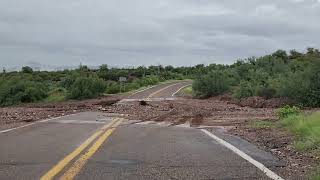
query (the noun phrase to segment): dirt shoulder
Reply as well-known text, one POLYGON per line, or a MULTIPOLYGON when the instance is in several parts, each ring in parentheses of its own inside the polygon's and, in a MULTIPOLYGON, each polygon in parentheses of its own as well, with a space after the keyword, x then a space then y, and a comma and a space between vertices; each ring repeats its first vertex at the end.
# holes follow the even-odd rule
POLYGON ((287 179, 307 179, 308 175, 313 171, 313 167, 316 167, 319 162, 318 157, 312 155, 307 153, 302 153, 295 150, 293 146, 294 138, 290 133, 281 128, 273 127, 253 127, 252 124, 243 124, 235 127, 231 129, 229 129, 229 133, 233 135, 239 136, 248 141, 252 143, 257 145, 260 149, 271 152, 275 156, 279 158, 286 165, 283 167, 279 167, 276 171, 280 174, 287 179))

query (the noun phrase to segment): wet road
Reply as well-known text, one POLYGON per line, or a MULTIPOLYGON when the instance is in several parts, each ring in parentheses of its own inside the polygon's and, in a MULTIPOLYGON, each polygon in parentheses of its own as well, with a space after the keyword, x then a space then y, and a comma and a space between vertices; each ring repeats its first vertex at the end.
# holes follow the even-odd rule
MULTIPOLYGON (((29 126, 4 133, 0 133, 0 179, 130 179, 259 179, 270 179, 257 166, 237 154, 201 130, 185 126, 170 126, 166 124, 149 122, 135 123, 128 121, 121 115, 96 112, 85 112, 41 122, 29 126)), ((133 95, 131 99, 152 98, 170 98, 179 89, 190 82, 161 85, 133 95)), ((261 151, 248 143, 240 149, 272 169, 277 163, 275 159, 267 153, 261 151)), ((242 143, 238 139, 219 134, 217 130, 218 136, 240 147, 242 143)))

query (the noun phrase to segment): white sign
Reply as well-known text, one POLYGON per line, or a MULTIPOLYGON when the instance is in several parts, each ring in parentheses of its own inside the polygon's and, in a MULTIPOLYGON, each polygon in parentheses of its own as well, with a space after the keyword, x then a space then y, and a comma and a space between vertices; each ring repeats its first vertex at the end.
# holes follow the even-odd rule
POLYGON ((119 81, 122 82, 128 81, 127 80, 127 78, 125 77, 119 77, 119 81))

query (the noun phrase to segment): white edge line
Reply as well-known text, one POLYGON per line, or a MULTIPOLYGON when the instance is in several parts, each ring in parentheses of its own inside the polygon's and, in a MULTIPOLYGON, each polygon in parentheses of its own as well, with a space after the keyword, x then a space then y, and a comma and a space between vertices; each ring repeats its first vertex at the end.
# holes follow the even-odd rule
POLYGON ((68 115, 60 116, 52 118, 41 120, 40 120, 36 122, 31 123, 24 125, 13 128, 8 129, 0 131, 0 135, 2 133, 6 133, 14 130, 22 128, 33 125, 39 123, 47 122, 53 120, 58 119, 63 117, 67 117, 75 114, 70 114, 68 115))
POLYGON ((165 81, 164 83, 160 83, 155 85, 150 86, 140 90, 138 90, 134 92, 127 97, 128 98, 136 94, 150 89, 160 85, 174 83, 176 82, 168 82, 166 83, 165 81))
POLYGON ((136 94, 150 89, 160 85, 173 83, 175 84, 182 83, 178 81, 179 82, 173 82, 163 83, 161 84, 161 83, 154 85, 148 87, 140 90, 138 90, 129 95, 126 99, 127 99, 136 94))
POLYGON ((159 90, 154 92, 150 94, 147 98, 148 99, 153 98, 151 97, 161 92, 162 91, 163 91, 173 86, 178 85, 182 82, 178 83, 175 83, 167 86, 161 89, 159 89, 159 90))
POLYGON ((154 86, 150 86, 148 87, 134 92, 127 97, 128 98, 138 93, 145 91, 154 87, 159 86, 157 85, 152 85, 154 86))
POLYGON ((176 91, 176 92, 172 94, 172 98, 173 97, 180 91, 185 88, 189 86, 191 86, 191 84, 190 84, 183 86, 176 91))
POLYGON ((283 178, 279 176, 275 173, 270 170, 265 166, 261 163, 255 160, 251 157, 234 146, 220 138, 216 136, 207 130, 203 129, 200 130, 202 131, 209 136, 215 140, 222 145, 233 151, 235 153, 255 166, 259 169, 270 178, 274 180, 284 180, 283 178))

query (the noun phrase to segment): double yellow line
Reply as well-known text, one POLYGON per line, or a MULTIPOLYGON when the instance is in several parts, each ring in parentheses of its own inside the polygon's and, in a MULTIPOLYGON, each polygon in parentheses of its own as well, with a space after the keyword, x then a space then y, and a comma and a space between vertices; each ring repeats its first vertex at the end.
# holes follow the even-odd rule
POLYGON ((62 171, 73 159, 79 155, 97 138, 98 138, 91 147, 75 161, 71 167, 67 170, 65 172, 60 178, 60 180, 71 180, 78 174, 90 157, 92 157, 99 148, 113 132, 116 128, 117 126, 121 124, 122 120, 122 119, 117 118, 108 124, 104 126, 90 137, 82 144, 72 152, 59 162, 53 167, 44 175, 39 179, 42 180, 50 180, 52 179, 62 171))

